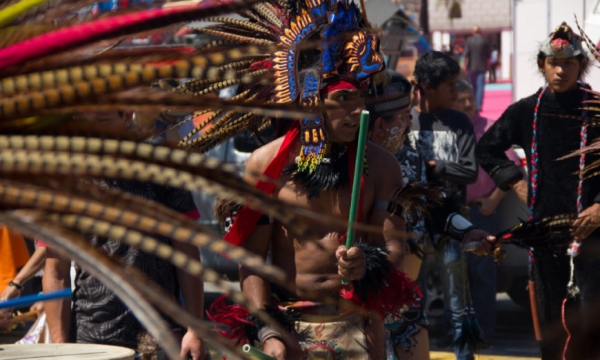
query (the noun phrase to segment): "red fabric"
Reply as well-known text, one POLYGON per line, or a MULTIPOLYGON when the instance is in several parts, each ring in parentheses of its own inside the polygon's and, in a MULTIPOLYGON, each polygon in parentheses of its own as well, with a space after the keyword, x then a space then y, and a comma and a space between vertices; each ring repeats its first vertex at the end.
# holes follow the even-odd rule
POLYGON ((273 66, 273 65, 270 61, 264 60, 265 61, 261 61, 254 63, 250 66, 250 70, 255 71, 267 69, 271 69, 273 66))
POLYGON ((422 297, 422 294, 417 285, 403 272, 394 268, 385 279, 381 279, 384 284, 376 294, 369 294, 367 299, 363 302, 359 295, 355 291, 351 283, 347 288, 340 290, 340 295, 358 306, 369 311, 375 311, 384 318, 388 313, 398 318, 402 317, 400 311, 404 305, 415 305, 419 303, 415 296, 422 297))
MULTIPOLYGON (((236 217, 232 226, 228 233, 223 238, 230 243, 237 246, 242 246, 247 238, 252 234, 262 213, 252 209, 245 205, 236 217)), ((273 180, 277 180, 282 171, 290 151, 291 146, 299 133, 299 128, 297 124, 287 132, 279 151, 275 157, 263 172, 263 176, 273 180)), ((270 196, 275 190, 275 184, 272 182, 265 182, 260 180, 256 183, 255 188, 270 196)))
MULTIPOLYGON (((262 215, 262 213, 244 206, 236 217, 231 228, 224 238, 228 242, 237 246, 242 246, 246 240, 254 230, 259 219, 262 215)), ((297 122, 287 133, 277 155, 274 158, 263 173, 263 175, 270 179, 277 180, 281 174, 290 150, 291 146, 299 133, 299 128, 297 122)), ((357 149, 357 141, 348 144, 348 162, 350 179, 354 178, 354 165, 357 149)), ((275 190, 275 184, 271 182, 258 181, 255 187, 266 194, 272 194, 275 190)), ((364 175, 361 178, 361 186, 358 210, 357 222, 360 222, 362 210, 362 198, 364 187, 364 175)))
MULTIPOLYGON (((322 90, 321 88, 321 93, 328 93, 339 90, 354 90, 359 88, 357 85, 351 82, 341 79, 337 79, 335 80, 327 83, 327 84, 322 90)), ((366 88, 366 86, 363 87, 366 88)), ((363 88, 362 86, 361 89, 363 88)))

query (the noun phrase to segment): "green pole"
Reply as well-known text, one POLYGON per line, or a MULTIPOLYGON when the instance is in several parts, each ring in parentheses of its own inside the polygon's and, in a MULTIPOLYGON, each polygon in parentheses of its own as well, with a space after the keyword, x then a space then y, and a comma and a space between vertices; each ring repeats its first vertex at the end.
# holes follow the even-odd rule
POLYGON ((268 355, 261 351, 253 347, 248 344, 244 344, 242 348, 243 352, 249 355, 254 359, 263 360, 275 360, 276 358, 272 356, 268 355))
MULTIPOLYGON (((350 210, 349 214, 346 244, 347 249, 351 248, 354 244, 355 234, 355 230, 354 225, 357 219, 360 194, 360 186, 363 170, 364 153, 367 136, 369 117, 369 111, 363 110, 361 114, 356 156, 354 176, 352 189, 350 210)), ((349 282, 345 279, 342 279, 342 283, 346 284, 349 282)))

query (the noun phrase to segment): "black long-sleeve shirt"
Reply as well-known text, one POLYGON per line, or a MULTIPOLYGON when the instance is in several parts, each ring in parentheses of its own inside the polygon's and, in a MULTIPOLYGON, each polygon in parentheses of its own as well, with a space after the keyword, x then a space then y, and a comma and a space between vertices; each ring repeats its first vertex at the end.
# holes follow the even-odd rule
MULTIPOLYGON (((561 94, 555 94, 548 91, 542 97, 538 114, 538 182, 536 202, 533 214, 537 219, 549 216, 577 212, 576 204, 578 183, 579 156, 556 161, 561 157, 579 149, 581 137, 580 133, 582 121, 558 117, 554 115, 568 115, 581 116, 583 95, 582 90, 577 89, 561 94)), ((506 157, 505 152, 511 145, 517 145, 523 148, 527 156, 529 173, 531 173, 531 149, 532 145, 534 110, 541 89, 535 94, 521 100, 509 107, 500 118, 483 136, 477 145, 477 160, 484 170, 488 172, 498 187, 506 190, 509 184, 522 178, 522 174, 510 159, 506 157)), ((582 203, 584 209, 596 202, 600 202, 600 176, 595 176, 583 182, 582 203)), ((588 144, 600 136, 600 128, 588 127, 588 144)), ((588 165, 597 160, 598 156, 588 155, 585 160, 588 165)), ((531 184, 529 180, 529 199, 531 199, 531 184)))
POLYGON ((435 177, 444 182, 456 186, 461 193, 462 205, 466 204, 466 185, 476 182, 478 173, 478 167, 475 155, 476 140, 472 124, 467 115, 461 112, 449 109, 440 114, 421 113, 414 108, 411 113, 413 118, 413 125, 408 137, 409 145, 418 151, 420 157, 426 161, 435 160, 436 166, 435 177))

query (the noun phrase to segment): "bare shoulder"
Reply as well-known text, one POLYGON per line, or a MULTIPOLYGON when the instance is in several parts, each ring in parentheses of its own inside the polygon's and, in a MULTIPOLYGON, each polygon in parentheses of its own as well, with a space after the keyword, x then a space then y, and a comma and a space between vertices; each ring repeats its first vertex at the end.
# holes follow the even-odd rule
POLYGON ((369 141, 367 151, 367 163, 369 168, 369 172, 375 174, 385 175, 389 176, 397 173, 401 175, 401 171, 399 163, 395 156, 389 152, 373 142, 369 141))
POLYGON ((253 152, 247 161, 245 169, 244 178, 250 181, 249 177, 250 178, 254 178, 259 175, 263 173, 267 167, 275 157, 282 143, 284 138, 281 137, 269 143, 264 145, 253 152))
POLYGON ((368 175, 375 191, 375 199, 389 199, 393 193, 403 186, 403 179, 400 165, 395 156, 376 144, 369 142, 368 147, 367 161, 368 163, 368 175))

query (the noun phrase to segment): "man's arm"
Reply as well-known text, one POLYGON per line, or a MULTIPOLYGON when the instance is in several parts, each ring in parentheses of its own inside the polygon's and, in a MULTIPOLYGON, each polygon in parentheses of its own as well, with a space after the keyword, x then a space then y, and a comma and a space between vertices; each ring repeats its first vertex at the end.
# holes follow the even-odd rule
POLYGON ((481 204, 479 209, 481 214, 485 216, 490 216, 495 210, 500 202, 505 196, 508 193, 496 187, 495 187, 493 191, 489 195, 485 197, 480 199, 481 204))
MULTIPOLYGON (((263 309, 271 303, 269 282, 265 279, 244 266, 240 264, 240 285, 243 293, 256 308, 263 309)), ((252 185, 256 184, 259 175, 262 174, 271 159, 271 150, 272 143, 255 151, 247 161, 244 173, 244 181, 252 185)), ((264 224, 262 225, 257 225, 254 231, 246 240, 244 244, 245 249, 265 259, 266 259, 270 244, 272 235, 272 224, 264 224)), ((274 356, 279 360, 284 360, 286 356, 286 348, 279 334, 275 331, 264 331, 259 334, 259 339, 262 343, 264 352, 269 355, 274 356)))
MULTIPOLYGON (((43 292, 49 292, 56 291, 71 287, 70 266, 70 260, 63 257, 51 248, 47 248, 47 256, 42 280, 43 292)), ((63 299, 61 300, 49 301, 45 303, 45 311, 51 339, 53 343, 64 343, 69 342, 71 307, 71 299, 63 299)))
MULTIPOLYGON (((390 259, 394 264, 397 269, 403 270, 403 263, 405 254, 406 240, 406 225, 403 218, 397 214, 393 214, 382 209, 377 209, 372 212, 369 223, 382 229, 382 234, 373 234, 372 239, 380 243, 385 244, 390 254, 390 259)), ((382 154, 375 154, 379 160, 373 164, 377 167, 372 170, 373 166, 370 162, 370 169, 377 178, 375 193, 375 200, 388 200, 392 201, 395 193, 404 186, 402 172, 399 164, 394 156, 379 148, 376 150, 381 150, 382 154)))
POLYGON ((461 126, 457 133, 458 160, 456 162, 439 160, 429 160, 427 164, 432 168, 434 175, 451 182, 455 184, 471 184, 476 182, 478 173, 478 167, 475 154, 476 144, 476 139, 474 133, 473 126, 465 115, 465 118, 461 118, 461 126))
MULTIPOLYGON (((43 268, 45 263, 46 257, 46 247, 37 247, 35 251, 31 257, 28 261, 18 273, 13 280, 13 282, 19 285, 22 285, 28 281, 38 272, 43 268)), ((18 287, 9 285, 0 295, 0 301, 7 300, 19 296, 21 291, 18 287)))
POLYGON ((494 123, 486 132, 479 141, 476 147, 476 151, 477 159, 480 165, 490 176, 498 187, 505 192, 513 188, 521 199, 527 191, 527 185, 523 178, 523 174, 514 162, 507 157, 506 152, 513 145, 523 146, 518 115, 519 107, 519 103, 510 106, 504 113, 499 120, 494 123))
MULTIPOLYGON (((177 268, 176 273, 178 282, 180 287, 185 309, 192 315, 201 320, 203 319, 204 297, 203 281, 197 276, 193 276, 180 268, 177 268)), ((181 344, 181 356, 185 358, 189 353, 193 360, 201 360, 205 358, 206 354, 206 349, 203 340, 189 327, 183 338, 181 344)), ((191 258, 200 261, 200 254, 198 248, 191 244, 183 243, 176 240, 173 244, 174 249, 178 250, 186 254, 191 258)))

